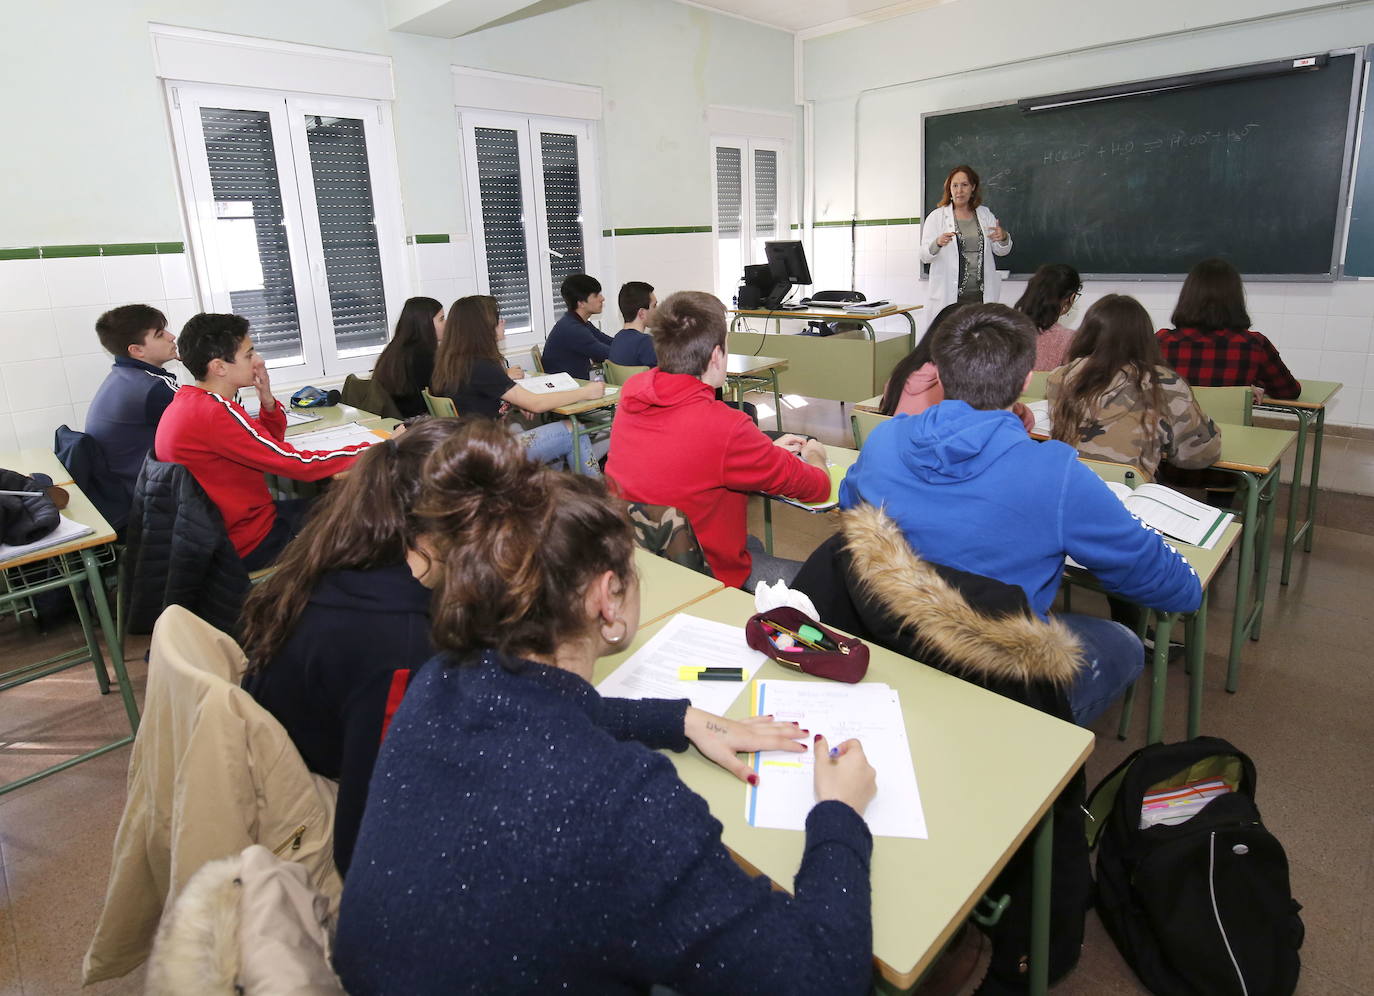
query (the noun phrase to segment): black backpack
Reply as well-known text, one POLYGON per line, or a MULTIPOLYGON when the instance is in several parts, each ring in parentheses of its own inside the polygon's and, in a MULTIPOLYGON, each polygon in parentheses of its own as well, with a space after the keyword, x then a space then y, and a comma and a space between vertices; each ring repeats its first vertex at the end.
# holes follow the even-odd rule
POLYGON ((1088 802, 1088 844, 1100 847, 1097 862, 1097 908, 1102 922, 1125 959, 1150 991, 1164 996, 1274 996, 1293 993, 1298 977, 1304 928, 1290 890, 1288 864, 1282 846, 1262 824, 1255 802, 1256 771, 1253 762, 1226 740, 1200 736, 1188 742, 1150 745, 1133 753, 1095 788, 1088 802), (1144 795, 1208 779, 1220 779, 1229 788, 1183 822, 1140 828, 1144 795))

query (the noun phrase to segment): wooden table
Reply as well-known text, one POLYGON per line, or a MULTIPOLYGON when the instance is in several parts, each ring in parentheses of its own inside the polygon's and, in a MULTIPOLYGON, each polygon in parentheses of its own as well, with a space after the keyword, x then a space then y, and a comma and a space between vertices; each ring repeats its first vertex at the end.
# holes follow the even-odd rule
POLYGON ((52 451, 40 448, 25 448, 17 450, 0 451, 0 467, 28 475, 43 473, 50 477, 54 485, 70 485, 73 480, 72 476, 52 451))
MULTIPOLYGON (((1032 954, 1032 992, 1045 992, 1052 834, 1049 807, 1092 750, 1093 734, 873 645, 867 680, 889 684, 899 692, 930 839, 875 838, 871 870, 875 967, 889 986, 910 989, 942 950, 1016 850, 1036 827, 1032 954)), ((685 783, 704 798, 723 827, 722 840, 745 869, 765 876, 789 892, 802 857, 804 833, 749 827, 745 817, 745 784, 693 751, 668 755, 685 783)), ((696 603, 689 611, 693 615, 742 627, 754 610, 752 596, 727 588, 696 603)), ((626 652, 598 662, 594 680, 599 682, 661 627, 660 622, 643 628, 626 652)), ((767 661, 758 674, 762 679, 817 680, 767 661)), ((741 694, 728 712, 733 718, 747 716, 749 695, 741 694)))
POLYGON ((1301 394, 1297 399, 1281 400, 1263 397, 1256 410, 1279 412, 1295 416, 1297 420, 1297 438, 1289 503, 1280 584, 1287 585, 1290 577, 1293 549, 1300 540, 1304 543, 1304 551, 1310 553, 1313 547, 1320 466, 1327 403, 1344 386, 1338 382, 1311 381, 1303 380, 1301 394), (1307 487, 1306 516, 1302 526, 1297 526, 1297 511, 1304 467, 1306 439, 1309 428, 1313 429, 1312 463, 1307 487))
POLYGON ((724 588, 721 582, 637 547, 634 556, 635 568, 640 580, 640 619, 642 625, 648 625, 661 620, 724 588))
POLYGON ((830 495, 822 502, 811 504, 799 503, 773 495, 763 495, 764 503, 763 508, 765 532, 764 545, 766 553, 773 554, 772 501, 779 500, 813 514, 826 513, 838 505, 840 485, 849 468, 858 458, 859 450, 825 444, 827 466, 831 468, 832 486, 830 495))
POLYGON ((892 307, 877 315, 857 315, 841 311, 733 311, 728 344, 730 353, 755 356, 765 355, 786 361, 787 368, 779 374, 780 392, 851 403, 882 389, 892 368, 916 346, 914 313, 920 306, 892 307), (848 321, 861 325, 859 329, 823 336, 782 334, 783 321, 848 321), (900 315, 907 320, 908 332, 893 338, 878 339, 871 322, 900 315), (764 332, 747 331, 748 320, 764 319, 764 332), (775 330, 767 330, 770 319, 775 330))
MULTIPOLYGON (((1185 640, 1190 681, 1187 726, 1187 738, 1199 735, 1203 693, 1206 629, 1209 586, 1242 534, 1242 525, 1232 520, 1210 550, 1171 540, 1167 540, 1188 562, 1197 574, 1202 590, 1202 601, 1194 613, 1156 612, 1157 619, 1151 663, 1151 689, 1146 743, 1162 742, 1166 691, 1169 639, 1174 624, 1182 619, 1185 626, 1185 640)), ((1126 465, 1083 459, 1083 463, 1105 480, 1128 484, 1125 474, 1133 469, 1126 465)), ((1125 699, 1118 734, 1121 739, 1125 738, 1131 718, 1135 689, 1132 684, 1125 699)), ((1090 586, 1102 590, 1088 572, 1075 568, 1066 568, 1066 575, 1076 583, 1090 582, 1090 586)))
POLYGON ((855 402, 853 406, 855 410, 872 414, 882 414, 881 409, 882 394, 878 394, 873 397, 857 402, 855 402))
POLYGON ((779 385, 779 372, 787 368, 788 362, 785 358, 731 353, 726 356, 727 366, 726 381, 733 391, 734 399, 737 404, 742 404, 745 393, 753 386, 770 385, 774 397, 775 417, 775 426, 778 431, 783 431, 782 403, 779 385))
POLYGON ((375 413, 344 404, 339 405, 306 409, 294 409, 284 405, 287 412, 308 416, 318 416, 318 419, 310 422, 287 426, 285 433, 288 438, 294 436, 339 426, 349 422, 381 417, 375 413))
MULTIPOLYGON (((597 432, 609 430, 620 395, 620 387, 608 385, 604 397, 575 402, 553 409, 552 413, 568 418, 573 438, 571 471, 578 472, 582 465, 582 452, 583 440, 597 432)), ((578 380, 578 385, 587 385, 590 381, 578 380)))
MULTIPOLYGON (((89 662, 94 666, 98 686, 102 694, 109 693, 110 683, 82 588, 89 591, 112 663, 130 726, 130 734, 0 787, 1 795, 132 742, 139 726, 139 714, 125 666, 122 643, 111 613, 100 569, 101 563, 112 563, 116 534, 85 495, 70 481, 62 485, 70 496, 64 517, 92 527, 93 531, 68 542, 0 562, 4 582, 0 597, 0 606, 6 606, 47 591, 66 588, 71 592, 83 632, 85 646, 35 663, 13 667, 0 674, 0 691, 89 662)), ((9 467, 24 473, 45 471, 41 461, 9 467)))

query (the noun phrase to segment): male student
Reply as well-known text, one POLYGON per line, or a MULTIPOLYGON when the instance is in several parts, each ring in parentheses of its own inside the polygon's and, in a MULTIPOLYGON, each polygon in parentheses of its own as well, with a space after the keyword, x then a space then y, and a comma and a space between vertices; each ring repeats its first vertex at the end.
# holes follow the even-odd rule
POLYGON ((688 517, 715 577, 725 584, 750 589, 760 580, 791 580, 800 564, 767 556, 747 532, 748 493, 765 492, 808 502, 824 501, 831 489, 824 448, 816 441, 789 434, 772 441, 744 413, 715 399, 715 391, 724 383, 726 370, 726 319, 723 304, 712 295, 701 292, 677 292, 658 307, 654 334, 658 366, 633 377, 621 388, 621 399, 613 425, 606 473, 616 491, 627 500, 674 506, 688 517))
POLYGON ((301 481, 317 481, 349 468, 366 444, 357 444, 336 450, 299 450, 285 441, 286 414, 272 392, 265 361, 254 350, 247 319, 234 314, 198 314, 183 327, 179 342, 180 357, 196 384, 181 387, 157 429, 155 451, 159 460, 185 465, 220 510, 232 542, 248 570, 258 570, 272 563, 303 523, 308 503, 304 500, 273 501, 263 476, 266 472, 301 481), (260 404, 260 413, 252 418, 234 399, 238 390, 255 387, 260 404))
POLYGON ((542 363, 546 373, 566 372, 576 379, 589 379, 591 366, 606 361, 613 340, 589 321, 590 317, 601 313, 604 307, 604 297, 599 281, 585 274, 572 274, 564 280, 560 289, 567 311, 550 332, 542 352, 542 363))
MULTIPOLYGON (((1200 581, 1184 558, 1126 510, 1097 475, 1077 460, 1075 450, 1061 442, 1034 442, 1010 408, 1026 385, 1035 357, 1036 328, 1028 319, 1003 304, 986 304, 965 308, 938 330, 931 347, 946 399, 918 415, 897 416, 874 429, 840 488, 841 507, 850 508, 862 502, 881 507, 899 524, 915 551, 925 560, 1022 587, 1034 612, 1046 618, 1059 586, 1066 554, 1092 572, 1109 591, 1162 611, 1193 612, 1201 602, 1200 581)), ((1133 682, 1143 667, 1143 646, 1132 631, 1110 620, 1074 614, 1058 616, 1080 638, 1086 665, 1068 696, 1076 722, 1086 726, 1133 682)))
POLYGON ((167 329, 163 312, 146 304, 130 304, 107 311, 96 321, 95 330, 101 345, 114 356, 113 366, 92 400, 85 419, 84 431, 100 445, 112 474, 121 482, 130 502, 143 461, 153 447, 156 430, 163 413, 172 402, 178 385, 175 375, 163 367, 178 356, 176 339, 167 329))
POLYGON ((625 326, 613 339, 608 358, 611 362, 625 366, 655 366, 657 361, 652 338, 647 329, 648 320, 658 303, 654 288, 648 283, 641 281, 631 281, 624 284, 619 293, 618 302, 625 326))

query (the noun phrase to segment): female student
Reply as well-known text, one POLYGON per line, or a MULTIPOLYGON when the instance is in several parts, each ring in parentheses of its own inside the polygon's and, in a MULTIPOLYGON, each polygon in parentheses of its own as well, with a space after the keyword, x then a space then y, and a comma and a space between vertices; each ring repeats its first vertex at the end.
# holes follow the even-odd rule
MULTIPOLYGON (((457 300, 450 309, 445 331, 436 356, 431 393, 452 399, 460 415, 475 415, 490 419, 504 419, 512 406, 531 413, 542 413, 570 403, 603 397, 605 383, 595 382, 570 390, 536 394, 517 384, 504 365, 501 350, 505 327, 496 299, 486 295, 472 295, 457 300)), ((573 439, 569 425, 560 421, 525 429, 512 421, 508 429, 517 436, 532 461, 572 463, 573 439)), ((598 462, 590 444, 583 447, 582 465, 574 469, 587 476, 600 477, 598 462)))
POLYGON ((875 791, 874 775, 857 742, 847 741, 833 760, 825 740, 768 717, 735 722, 690 708, 687 701, 603 699, 590 684, 596 658, 623 650, 635 637, 640 605, 631 526, 600 483, 527 464, 508 435, 477 421, 430 458, 421 506, 426 546, 441 573, 433 605, 433 639, 441 651, 414 679, 380 753, 368 809, 342 900, 335 964, 349 993, 537 992, 631 993, 662 983, 682 992, 867 993, 871 987, 870 836, 861 814, 875 791), (792 897, 742 872, 721 843, 720 825, 654 747, 684 751, 689 744, 742 779, 758 778, 735 751, 815 749, 815 804, 807 819, 807 843, 792 897))
POLYGON ((1011 239, 987 206, 983 206, 979 175, 970 166, 960 165, 951 170, 945 180, 940 204, 928 213, 921 232, 920 261, 930 266, 926 307, 932 314, 950 303, 997 302, 1001 281, 993 258, 1007 255, 1012 249, 1011 239))
POLYGON ((373 382, 392 397, 403 419, 425 414, 427 410, 421 392, 430 383, 438 343, 443 331, 446 315, 439 301, 427 297, 416 297, 406 300, 397 323, 393 337, 377 359, 372 375, 373 382))
POLYGON ((1195 264, 1184 283, 1171 319, 1175 328, 1157 332, 1163 361, 1195 386, 1220 386, 1251 385, 1259 398, 1264 393, 1276 399, 1295 399, 1303 390, 1266 337, 1250 329, 1251 320, 1245 305, 1244 288, 1239 274, 1229 262, 1213 258, 1195 264))
POLYGON ((286 549, 274 574, 253 588, 242 611, 243 647, 251 665, 243 686, 282 723, 312 772, 340 781, 334 831, 334 858, 341 873, 347 873, 378 747, 412 672, 433 655, 429 634, 429 562, 414 548, 418 524, 414 510, 426 458, 460 427, 458 420, 425 418, 390 440, 369 448, 350 471, 325 494, 301 534, 286 549))
POLYGON ((1060 319, 1070 311, 1082 290, 1082 283, 1078 273, 1071 265, 1055 263, 1040 265, 1014 307, 1033 321, 1039 331, 1034 371, 1050 371, 1063 364, 1075 331, 1061 324, 1060 319))
POLYGON ((1133 297, 1113 294, 1101 298, 1088 310, 1071 347, 1067 364, 1052 371, 1047 382, 1053 437, 1076 447, 1082 456, 1138 466, 1153 477, 1162 460, 1181 468, 1209 467, 1219 456, 1222 439, 1214 423, 1201 411, 1187 382, 1162 362, 1148 313, 1133 297))
MULTIPOLYGON (((879 408, 883 415, 918 414, 944 400, 944 390, 930 352, 930 345, 938 329, 964 305, 955 303, 945 307, 934 317, 917 347, 895 366, 885 386, 879 408)), ((1029 431, 1034 428, 1034 416, 1025 405, 1017 401, 1012 408, 1029 431)))

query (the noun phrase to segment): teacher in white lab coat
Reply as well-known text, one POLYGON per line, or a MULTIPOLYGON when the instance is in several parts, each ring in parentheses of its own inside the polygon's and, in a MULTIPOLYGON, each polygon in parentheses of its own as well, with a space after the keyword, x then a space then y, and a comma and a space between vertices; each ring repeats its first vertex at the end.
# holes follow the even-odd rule
POLYGON ((921 261, 930 265, 924 315, 934 315, 950 303, 997 302, 1000 290, 1000 275, 996 269, 995 258, 1007 255, 1012 249, 1012 240, 988 207, 982 205, 980 179, 975 170, 966 164, 952 168, 944 183, 943 194, 938 206, 928 213, 922 226, 920 252, 921 261))

